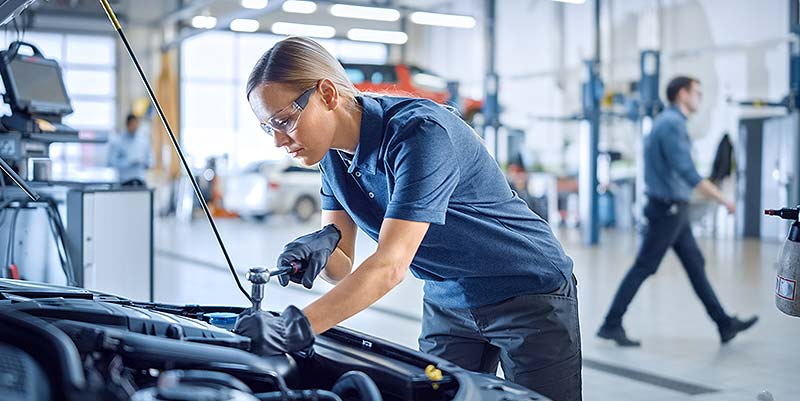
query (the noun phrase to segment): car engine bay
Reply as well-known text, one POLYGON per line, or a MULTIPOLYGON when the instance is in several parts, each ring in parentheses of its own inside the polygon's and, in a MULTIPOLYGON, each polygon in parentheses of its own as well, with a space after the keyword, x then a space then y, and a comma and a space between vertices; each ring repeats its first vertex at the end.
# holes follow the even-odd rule
POLYGON ((11 400, 357 400, 540 400, 538 395, 494 376, 468 372, 446 361, 350 330, 337 327, 318 337, 312 352, 302 355, 290 354, 262 358, 249 352, 250 339, 210 324, 207 315, 217 312, 242 312, 242 307, 184 306, 136 302, 83 289, 0 279, 0 400, 11 400))

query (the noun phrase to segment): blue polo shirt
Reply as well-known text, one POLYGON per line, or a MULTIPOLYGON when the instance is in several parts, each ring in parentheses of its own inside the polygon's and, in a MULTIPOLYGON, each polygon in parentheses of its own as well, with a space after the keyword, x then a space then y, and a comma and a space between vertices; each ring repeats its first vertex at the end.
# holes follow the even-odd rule
POLYGON ((321 200, 323 210, 345 210, 364 232, 377 242, 383 219, 389 218, 432 223, 410 266, 411 273, 425 281, 425 298, 446 307, 460 308, 484 306, 519 295, 549 293, 560 287, 571 274, 573 265, 545 221, 530 210, 511 188, 494 159, 490 156, 473 130, 456 115, 432 101, 421 99, 364 96, 356 98, 363 107, 359 143, 353 156, 338 150, 330 150, 319 164, 322 174, 321 200))

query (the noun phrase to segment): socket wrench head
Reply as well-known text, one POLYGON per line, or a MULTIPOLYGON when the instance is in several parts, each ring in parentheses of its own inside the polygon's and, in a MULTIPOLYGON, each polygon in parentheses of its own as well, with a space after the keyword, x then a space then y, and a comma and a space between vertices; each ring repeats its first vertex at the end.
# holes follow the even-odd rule
POLYGON ((261 267, 254 267, 249 269, 247 276, 247 280, 254 284, 265 284, 269 281, 270 275, 268 269, 261 267))
POLYGON ((252 284, 251 294, 252 304, 252 310, 257 311, 261 309, 261 302, 264 297, 264 288, 270 277, 269 271, 265 268, 261 267, 252 267, 247 274, 247 278, 252 284))

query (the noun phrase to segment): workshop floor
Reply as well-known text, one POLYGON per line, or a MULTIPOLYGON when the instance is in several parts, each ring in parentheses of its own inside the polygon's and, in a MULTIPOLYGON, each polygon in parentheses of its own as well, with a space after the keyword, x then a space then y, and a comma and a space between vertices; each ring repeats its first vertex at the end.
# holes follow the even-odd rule
MULTIPOLYGON (((624 273, 633 260, 637 243, 634 233, 611 231, 603 232, 600 247, 583 246, 576 231, 557 231, 568 253, 575 260, 575 273, 578 278, 584 362, 584 401, 599 401, 626 399, 661 401, 684 400, 712 401, 721 400, 756 400, 761 391, 769 391, 776 401, 798 400, 800 390, 800 319, 787 317, 776 310, 773 303, 775 262, 780 242, 700 239, 700 244, 706 258, 708 274, 727 312, 745 317, 758 313, 760 321, 754 328, 724 346, 720 345, 716 328, 704 312, 675 256, 670 253, 656 275, 644 285, 626 316, 625 325, 630 336, 642 340, 642 348, 623 349, 596 338, 594 334, 624 273)), ((159 302, 244 305, 246 301, 236 287, 205 219, 197 219, 187 224, 170 219, 156 220, 155 295, 159 302)), ((315 229, 315 224, 301 225, 286 217, 276 217, 263 222, 219 219, 218 226, 240 276, 251 266, 273 264, 283 245, 294 238, 315 229)), ((372 308, 346 321, 343 325, 415 348, 421 313, 422 283, 410 275, 401 285, 372 308)), ((281 311, 288 303, 303 307, 329 288, 324 282, 310 291, 298 286, 283 288, 271 283, 264 302, 267 308, 281 311)), ((357 242, 356 261, 361 261, 374 250, 375 244, 361 233, 357 242)))

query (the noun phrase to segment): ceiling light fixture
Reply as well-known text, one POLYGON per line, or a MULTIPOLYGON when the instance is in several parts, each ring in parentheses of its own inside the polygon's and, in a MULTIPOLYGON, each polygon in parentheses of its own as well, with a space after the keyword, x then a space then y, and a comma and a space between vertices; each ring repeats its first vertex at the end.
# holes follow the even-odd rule
POLYGON ((271 31, 276 34, 283 35, 290 35, 305 36, 321 38, 331 38, 335 36, 336 32, 335 28, 331 26, 302 24, 285 22, 276 22, 271 26, 271 31))
POLYGON ((372 20, 383 21, 397 21, 400 17, 400 13, 397 9, 371 7, 347 5, 343 4, 333 4, 329 10, 331 14, 337 17, 372 20))
POLYGON ((474 18, 470 16, 424 12, 413 12, 410 16, 410 20, 414 23, 422 25, 427 25, 447 27, 458 28, 472 28, 477 24, 474 18))
POLYGON ((268 0, 241 0, 240 3, 243 8, 252 9, 261 9, 265 8, 268 4, 268 0))
POLYGON ((288 13, 307 14, 311 14, 315 12, 317 8, 317 4, 313 1, 295 0, 287 0, 282 5, 282 10, 288 13))
POLYGON ((374 42, 392 44, 404 44, 408 41, 408 37, 406 33, 398 31, 390 31, 355 28, 349 30, 347 33, 347 38, 351 40, 358 41, 374 42))
POLYGON ((199 29, 211 29, 215 27, 217 23, 217 19, 215 17, 204 15, 199 15, 192 18, 191 23, 192 27, 199 29))
POLYGON ((234 31, 241 32, 254 32, 258 30, 260 26, 259 22, 257 20, 247 19, 234 19, 230 24, 230 29, 234 31))

